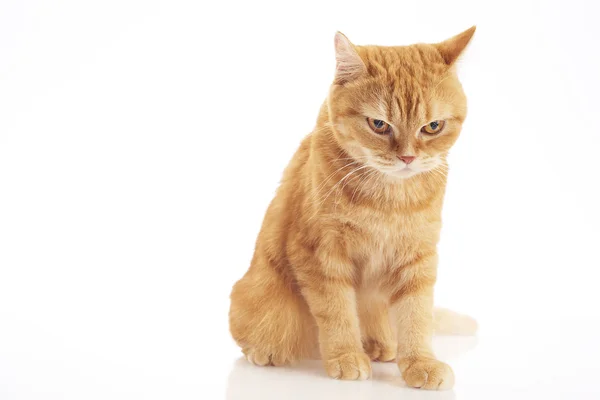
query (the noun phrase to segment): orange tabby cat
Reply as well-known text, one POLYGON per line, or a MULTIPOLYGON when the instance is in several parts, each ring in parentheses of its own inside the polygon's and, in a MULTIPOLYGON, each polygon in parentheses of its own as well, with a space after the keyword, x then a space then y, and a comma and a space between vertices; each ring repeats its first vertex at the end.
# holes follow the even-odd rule
POLYGON ((249 361, 258 365, 281 365, 321 353, 328 376, 341 379, 367 379, 371 373, 370 360, 396 361, 408 386, 428 389, 446 389, 453 386, 454 378, 450 366, 436 359, 431 348, 432 331, 449 329, 467 332, 475 330, 475 323, 468 318, 433 309, 433 287, 436 280, 437 258, 436 250, 441 224, 441 211, 446 182, 448 152, 458 137, 467 112, 466 99, 453 65, 476 31, 472 28, 442 43, 398 47, 354 46, 341 32, 335 35, 336 74, 327 99, 320 111, 315 130, 305 138, 285 171, 281 184, 266 214, 249 271, 235 285, 231 294, 230 331, 249 361))

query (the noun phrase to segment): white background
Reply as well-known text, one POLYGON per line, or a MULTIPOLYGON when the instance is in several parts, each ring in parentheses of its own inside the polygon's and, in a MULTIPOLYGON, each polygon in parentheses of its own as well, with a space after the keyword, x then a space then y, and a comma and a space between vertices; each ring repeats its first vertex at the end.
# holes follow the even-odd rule
POLYGON ((155 1, 1 0, 0 5, 0 399, 322 399, 419 398, 435 399, 599 398, 600 307, 598 244, 600 216, 598 151, 600 94, 597 7, 593 1, 421 1, 255 2, 155 1), (457 375, 457 387, 451 392, 429 393, 403 388, 394 365, 376 365, 372 382, 336 382, 328 379, 317 362, 286 369, 248 367, 230 338, 227 325, 230 287, 247 269, 261 221, 284 167, 302 138, 312 127, 333 75, 333 34, 339 29, 357 44, 395 45, 443 40, 477 23, 475 38, 459 66, 471 112, 450 159, 451 170, 445 207, 437 303, 475 316, 482 326, 478 338, 439 338, 434 342, 440 356, 451 363, 457 375))

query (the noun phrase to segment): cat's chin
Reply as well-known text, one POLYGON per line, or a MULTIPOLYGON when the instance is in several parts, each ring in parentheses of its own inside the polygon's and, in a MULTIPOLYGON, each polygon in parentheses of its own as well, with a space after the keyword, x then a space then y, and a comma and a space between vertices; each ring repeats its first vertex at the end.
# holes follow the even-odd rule
POLYGON ((416 176, 420 174, 422 172, 408 168, 404 168, 396 171, 390 172, 384 172, 388 177, 394 180, 402 180, 411 178, 416 176))

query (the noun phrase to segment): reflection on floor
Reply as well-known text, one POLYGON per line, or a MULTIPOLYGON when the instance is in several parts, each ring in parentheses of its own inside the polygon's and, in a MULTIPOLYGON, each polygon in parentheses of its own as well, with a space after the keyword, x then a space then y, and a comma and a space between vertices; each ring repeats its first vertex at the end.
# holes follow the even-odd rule
MULTIPOLYGON (((431 392, 407 388, 400 376, 397 366, 393 363, 373 363, 373 376, 371 380, 365 381, 338 381, 328 378, 325 373, 320 361, 304 361, 292 367, 259 367, 249 364, 245 359, 241 358, 235 362, 229 377, 226 400, 241 400, 258 399, 267 400, 300 399, 306 400, 327 399, 342 399, 346 400, 363 399, 382 399, 386 398, 419 399, 454 400, 455 396, 455 391, 431 392)), ((440 359, 452 364, 452 360, 474 348, 478 342, 476 337, 438 337, 433 341, 436 353, 440 359)))

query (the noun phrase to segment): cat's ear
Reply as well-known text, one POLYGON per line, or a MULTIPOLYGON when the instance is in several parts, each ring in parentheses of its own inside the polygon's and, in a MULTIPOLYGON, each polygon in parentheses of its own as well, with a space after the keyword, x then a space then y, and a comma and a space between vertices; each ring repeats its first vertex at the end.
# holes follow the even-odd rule
POLYGON ((354 46, 345 35, 340 32, 337 32, 334 39, 336 62, 335 83, 342 84, 352 81, 361 75, 366 72, 366 66, 358 54, 354 46))
POLYGON ((451 38, 440 43, 434 45, 442 56, 447 65, 451 65, 455 62, 465 49, 471 40, 476 29, 476 26, 473 26, 465 31, 451 38))

